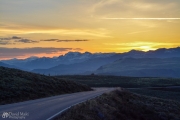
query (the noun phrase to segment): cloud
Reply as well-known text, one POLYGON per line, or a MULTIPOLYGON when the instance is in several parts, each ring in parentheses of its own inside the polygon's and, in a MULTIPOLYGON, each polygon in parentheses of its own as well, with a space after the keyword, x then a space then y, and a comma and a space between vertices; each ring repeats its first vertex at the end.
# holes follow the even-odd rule
POLYGON ((10 53, 14 54, 15 53, 51 53, 55 52, 62 51, 72 50, 72 48, 57 48, 49 47, 45 48, 41 47, 25 48, 12 48, 0 47, 0 51, 1 55, 3 53, 7 54, 10 53))
POLYGON ((85 42, 90 40, 59 40, 56 42, 85 42))
MULTIPOLYGON (((92 12, 94 15, 94 16, 111 18, 116 19, 127 18, 131 17, 138 18, 138 17, 142 18, 168 18, 166 17, 176 18, 179 14, 179 10, 180 6, 179 1, 175 0, 135 0, 137 1, 129 0, 102 0, 96 4, 91 8, 93 8, 92 12)), ((157 19, 153 19, 155 20, 157 19)))
POLYGON ((51 54, 64 52, 78 50, 83 50, 80 48, 61 48, 47 47, 44 48, 42 47, 25 48, 12 48, 0 47, 0 54, 1 58, 16 58, 24 56, 29 56, 43 54, 51 54))
POLYGON ((21 39, 14 42, 28 43, 38 43, 38 41, 27 39, 21 39))
POLYGON ((180 18, 103 18, 101 19, 114 20, 180 20, 180 18))
POLYGON ((10 43, 7 41, 0 41, 0 45, 6 45, 10 43))
POLYGON ((1 37, 0 40, 0 45, 3 45, 14 44, 11 42, 12 38, 10 37, 1 37))
POLYGON ((39 40, 42 41, 58 41, 60 39, 47 39, 45 40, 39 40))
POLYGON ((45 39, 47 40, 42 40, 40 41, 45 41, 49 42, 49 41, 62 42, 85 42, 90 41, 85 39, 83 40, 78 39, 76 40, 66 40, 54 39, 45 39))
POLYGON ((22 39, 22 37, 14 36, 10 37, 6 37, 0 38, 0 40, 7 40, 18 39, 22 39))
POLYGON ((86 42, 90 40, 82 39, 68 40, 53 39, 48 39, 37 41, 38 40, 33 40, 29 39, 16 36, 11 36, 13 37, 4 37, 0 38, 0 45, 16 44, 19 43, 38 43, 42 41, 49 42, 54 42, 52 41, 57 42, 86 42))
POLYGON ((21 39, 23 38, 16 36, 14 36, 10 39, 21 39))
POLYGON ((0 38, 0 40, 11 40, 11 38, 0 38))
MULTIPOLYGON (((4 35, 9 35, 10 33, 13 34, 24 35, 41 34, 51 35, 66 36, 73 36, 71 35, 77 36, 94 37, 112 37, 109 34, 109 30, 97 28, 92 29, 82 28, 66 29, 64 28, 60 29, 55 27, 51 28, 31 26, 30 28, 28 25, 21 26, 20 28, 12 27, 6 24, 10 24, 3 22, 5 23, 0 23, 2 24, 0 29, 0 33, 4 35), (5 26, 7 27, 4 27, 5 26)), ((17 26, 20 24, 15 25, 17 26)))
POLYGON ((0 38, 0 45, 6 45, 10 44, 23 43, 38 43, 39 41, 32 40, 20 37, 16 36, 11 36, 13 37, 6 37, 0 38))

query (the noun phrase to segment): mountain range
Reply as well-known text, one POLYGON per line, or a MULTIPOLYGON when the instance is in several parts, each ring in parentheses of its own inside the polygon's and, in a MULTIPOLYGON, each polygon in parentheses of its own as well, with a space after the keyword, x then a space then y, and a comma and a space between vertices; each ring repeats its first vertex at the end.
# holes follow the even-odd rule
POLYGON ((145 51, 132 50, 128 52, 124 53, 93 53, 87 52, 83 53, 77 52, 70 52, 64 55, 57 57, 50 58, 46 57, 39 58, 37 57, 32 57, 25 59, 18 59, 2 60, 0 64, 0 67, 2 63, 8 65, 12 68, 20 68, 24 70, 26 70, 37 73, 49 75, 60 75, 83 74, 102 74, 127 76, 148 77, 180 77, 180 65, 179 67, 180 59, 180 47, 176 47, 178 48, 172 48, 168 49, 164 48, 158 49, 157 50, 144 52, 145 51))
POLYGON ((119 56, 117 55, 113 55, 111 56, 101 57, 93 58, 86 60, 85 61, 71 64, 61 64, 57 66, 47 69, 36 69, 31 72, 33 72, 43 74, 49 75, 47 74, 54 75, 63 75, 80 74, 90 74, 101 66, 104 65, 105 65, 114 61, 118 59, 119 56))
POLYGON ((95 71, 95 74, 112 75, 120 76, 124 76, 143 77, 171 77, 180 78, 180 58, 123 58, 125 59, 121 59, 109 64, 102 66, 95 71))
POLYGON ((93 54, 88 52, 83 53, 75 52, 68 52, 67 54, 59 56, 60 57, 55 57, 51 58, 45 57, 40 58, 36 57, 32 57, 25 59, 18 59, 2 60, 1 62, 11 65, 18 66, 22 68, 23 69, 33 70, 34 69, 47 69, 53 67, 54 67, 60 64, 66 64, 64 65, 78 63, 83 62, 90 59, 101 58, 105 58, 113 55, 116 53, 97 53, 93 54))
POLYGON ((0 61, 0 66, 10 68, 14 68, 21 69, 17 67, 18 66, 11 65, 1 62, 0 61))

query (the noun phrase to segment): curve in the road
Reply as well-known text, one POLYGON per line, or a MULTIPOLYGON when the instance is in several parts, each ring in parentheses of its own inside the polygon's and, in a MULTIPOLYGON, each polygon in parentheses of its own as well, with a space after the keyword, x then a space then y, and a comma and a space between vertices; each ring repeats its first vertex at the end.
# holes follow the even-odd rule
MULTIPOLYGON (((114 90, 114 88, 98 88, 93 91, 83 92, 68 94, 56 96, 34 100, 17 103, 5 105, 0 105, 0 119, 4 119, 2 117, 3 113, 7 112, 7 113, 11 112, 12 113, 17 113, 19 112, 24 113, 28 113, 28 117, 27 115, 25 119, 28 120, 49 120, 53 118, 65 110, 74 105, 90 99, 91 99, 104 93, 107 92, 114 90)), ((13 119, 8 117, 7 116, 6 120, 10 119, 11 120, 13 119)))

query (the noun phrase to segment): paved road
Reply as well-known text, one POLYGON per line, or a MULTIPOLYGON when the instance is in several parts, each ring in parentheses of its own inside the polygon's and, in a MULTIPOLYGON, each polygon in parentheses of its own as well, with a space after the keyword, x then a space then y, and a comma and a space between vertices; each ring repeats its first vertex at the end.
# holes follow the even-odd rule
POLYGON ((34 100, 23 102, 5 105, 0 105, 0 120, 13 120, 21 117, 21 119, 30 120, 46 120, 50 118, 54 115, 67 108, 70 106, 95 97, 107 92, 114 90, 116 88, 96 88, 95 91, 82 92, 70 94, 61 95, 52 97, 34 100), (8 118, 11 116, 8 116, 10 113, 10 115, 15 118, 8 118), (6 118, 1 118, 4 117, 6 118), (6 111, 7 113, 5 113, 6 111), (8 115, 6 114, 8 113, 8 115), (2 116, 3 115, 5 116, 2 116))

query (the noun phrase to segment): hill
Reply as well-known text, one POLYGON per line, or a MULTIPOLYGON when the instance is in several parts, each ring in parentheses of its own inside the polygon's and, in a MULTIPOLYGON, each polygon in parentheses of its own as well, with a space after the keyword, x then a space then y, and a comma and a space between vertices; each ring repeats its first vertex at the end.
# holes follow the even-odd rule
POLYGON ((121 59, 109 64, 102 66, 95 71, 95 74, 111 75, 124 76, 143 77, 167 77, 180 78, 180 58, 123 58, 125 59, 121 59))
POLYGON ((52 96, 68 93, 78 92, 82 91, 86 91, 91 90, 91 88, 85 85, 80 84, 72 81, 68 81, 61 79, 49 76, 41 75, 23 71, 17 69, 13 69, 2 67, 0 67, 0 104, 4 104, 18 102, 22 101, 35 99, 52 96))
POLYGON ((125 120, 179 120, 180 118, 180 103, 178 102, 166 100, 150 97, 134 94, 124 90, 117 90, 110 93, 101 95, 101 96, 83 103, 74 106, 61 115, 56 118, 56 120, 77 120, 80 118, 86 120, 120 120, 118 119, 125 120))
POLYGON ((0 62, 0 66, 3 67, 14 68, 18 69, 18 67, 13 65, 5 64, 7 63, 0 62))

